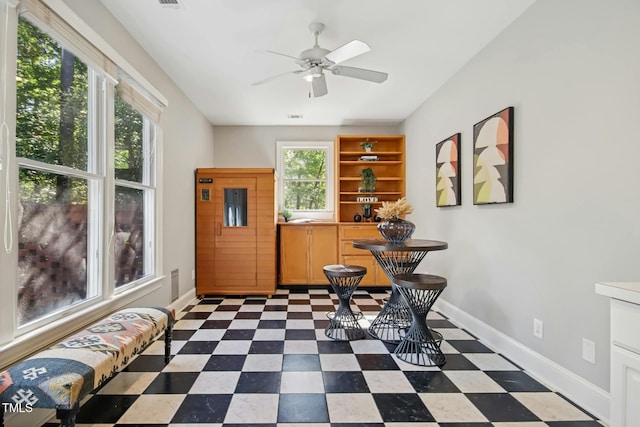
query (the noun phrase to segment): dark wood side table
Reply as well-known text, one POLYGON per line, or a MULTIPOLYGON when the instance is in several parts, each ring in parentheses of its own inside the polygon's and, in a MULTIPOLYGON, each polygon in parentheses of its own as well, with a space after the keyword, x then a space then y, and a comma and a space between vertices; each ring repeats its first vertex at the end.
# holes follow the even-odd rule
POLYGON ((352 244, 355 248, 369 250, 380 265, 391 283, 392 291, 388 300, 369 328, 369 334, 373 337, 389 343, 399 343, 401 339, 400 330, 407 328, 411 325, 412 315, 405 301, 401 298, 394 281, 394 276, 406 273, 413 273, 428 252, 448 249, 447 242, 421 239, 411 239, 399 244, 393 244, 384 239, 365 239, 363 240, 354 240, 352 244))

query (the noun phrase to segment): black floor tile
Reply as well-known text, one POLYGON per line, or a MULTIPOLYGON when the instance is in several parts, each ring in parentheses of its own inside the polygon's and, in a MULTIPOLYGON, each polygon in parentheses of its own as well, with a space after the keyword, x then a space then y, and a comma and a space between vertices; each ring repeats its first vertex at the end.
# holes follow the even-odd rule
POLYGON ((373 394, 373 397, 384 422, 429 422, 436 421, 417 394, 389 393, 391 394, 373 394))
POLYGON ((194 394, 186 396, 173 418, 171 423, 222 423, 226 415, 232 396, 228 394, 208 394, 206 395, 194 394))
POLYGON ((211 312, 190 312, 186 314, 179 320, 207 319, 210 316, 211 312))
POLYGON ((540 419, 530 411, 522 404, 511 395, 507 393, 470 393, 465 395, 483 414, 490 422, 513 422, 540 421, 540 419))
POLYGON ((246 355, 213 355, 209 360, 203 369, 203 371, 241 371, 246 359, 246 355))
POLYGON ((217 312, 226 311, 224 312, 233 311, 238 311, 240 307, 239 305, 218 305, 215 310, 217 312))
POLYGON ((200 328, 201 329, 226 329, 230 325, 231 321, 232 320, 206 320, 200 328))
POLYGON ((217 341, 189 341, 182 347, 178 354, 212 354, 213 350, 214 350, 218 343, 217 341))
POLYGON ((406 371, 404 374, 415 390, 419 393, 460 393, 460 391, 450 379, 443 372, 437 371, 406 371))
POLYGON ((281 372, 242 372, 235 390, 235 393, 278 393, 280 389, 281 379, 281 372))
POLYGON ((287 312, 287 319, 311 319, 314 317, 313 316, 312 312, 287 312))
POLYGON ((462 353, 492 353, 494 352, 483 344, 476 340, 448 340, 446 341, 458 351, 462 353))
POLYGON ((249 354, 282 354, 284 351, 284 341, 253 341, 250 347, 249 354))
POLYGON ((314 329, 324 329, 329 325, 330 321, 329 319, 315 319, 314 322, 314 329))
POLYGON ((257 327, 259 329, 285 329, 286 325, 286 320, 260 320, 257 327))
POLYGON ((479 370, 479 368, 466 358, 462 355, 458 354, 446 354, 446 363, 440 368, 443 370, 479 370))
POLYGON ((160 372, 166 365, 163 355, 140 355, 134 360, 125 368, 122 370, 125 372, 160 372))
POLYGON ((257 320, 255 319, 260 319, 262 313, 260 312, 239 312, 235 315, 234 319, 252 319, 257 320))
POLYGON ((76 423, 116 423, 122 415, 129 409, 137 399, 139 395, 95 395, 82 405, 79 412, 76 417, 76 423))
POLYGON ((223 302, 223 298, 203 298, 198 305, 202 306, 203 305, 217 305, 223 302))
POLYGON ((278 409, 278 423, 325 423, 329 422, 328 408, 324 394, 299 394, 281 394, 278 409))
POLYGON ((353 353, 352 347, 349 342, 343 341, 317 341, 318 350, 319 354, 338 354, 353 353))
POLYGON ((448 320, 444 319, 429 319, 427 322, 429 327, 434 328, 456 328, 456 326, 448 320))
POLYGON ((266 305, 264 309, 265 312, 276 311, 286 311, 288 310, 288 306, 286 304, 284 305, 277 305, 273 304, 275 305, 266 305))
POLYGON ((285 332, 285 340, 315 340, 316 338, 315 330, 309 329, 287 329, 285 332))
POLYGON ((508 392, 546 392, 550 391, 544 386, 524 372, 520 371, 486 371, 484 372, 508 392))
POLYGON ((196 331, 194 330, 173 330, 172 333, 172 340, 181 340, 179 341, 189 340, 193 335, 196 331))
POLYGON ((228 329, 223 336, 221 340, 252 340, 255 333, 255 329, 228 329))
POLYGON ((400 369, 390 354, 356 354, 356 357, 360 366, 362 370, 398 370, 400 369))
POLYGON ((187 394, 200 373, 198 372, 161 372, 145 390, 143 394, 187 394))
POLYGON ((325 371, 323 374, 323 378, 325 390, 326 393, 369 393, 369 389, 363 374, 359 371, 325 371))

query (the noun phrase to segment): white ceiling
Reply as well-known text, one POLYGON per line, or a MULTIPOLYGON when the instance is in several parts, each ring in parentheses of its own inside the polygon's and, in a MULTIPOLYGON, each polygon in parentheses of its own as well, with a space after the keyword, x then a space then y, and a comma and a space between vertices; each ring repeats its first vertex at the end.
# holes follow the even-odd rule
POLYGON ((490 41, 536 0, 309 0, 180 0, 182 7, 177 9, 162 7, 158 0, 101 0, 105 5, 214 125, 308 125, 387 124, 401 122, 418 107, 490 41), (388 72, 389 79, 381 84, 330 74, 326 76, 329 94, 318 98, 308 97, 308 84, 298 75, 290 74, 256 87, 252 83, 274 75, 298 69, 293 59, 256 51, 271 50, 297 57, 301 51, 313 46, 314 41, 308 27, 311 22, 323 22, 326 27, 319 40, 320 46, 332 50, 355 38, 370 45, 372 51, 340 64, 388 72), (303 119, 288 119, 289 114, 302 114, 303 119))

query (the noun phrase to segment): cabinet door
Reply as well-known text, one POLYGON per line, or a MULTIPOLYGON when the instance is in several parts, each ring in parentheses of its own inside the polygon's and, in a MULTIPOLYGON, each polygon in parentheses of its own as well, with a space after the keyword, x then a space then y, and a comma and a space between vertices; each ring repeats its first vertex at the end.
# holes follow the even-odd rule
POLYGON ((237 288, 251 288, 257 285, 257 233, 256 178, 232 177, 214 178, 215 232, 215 280, 216 288, 230 290, 237 288))
POLYGON ((308 283, 313 284, 329 284, 322 268, 326 265, 338 264, 337 237, 337 226, 310 226, 310 255, 309 278, 308 283))
POLYGON ((367 273, 362 279, 360 283, 361 286, 375 286, 377 283, 376 273, 377 263, 373 256, 367 255, 344 255, 342 258, 344 264, 361 266, 367 268, 367 273))
POLYGON ((307 283, 307 275, 309 262, 308 233, 308 227, 296 226, 282 226, 280 229, 280 283, 285 284, 303 284, 307 283))
POLYGON ((612 343, 611 350, 611 411, 610 418, 611 426, 616 427, 633 427, 640 426, 640 407, 637 402, 640 402, 640 354, 634 353, 612 343))

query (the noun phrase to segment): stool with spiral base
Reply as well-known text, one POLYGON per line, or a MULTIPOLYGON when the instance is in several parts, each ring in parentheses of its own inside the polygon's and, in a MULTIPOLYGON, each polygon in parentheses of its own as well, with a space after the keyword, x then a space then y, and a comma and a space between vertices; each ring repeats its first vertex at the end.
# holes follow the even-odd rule
POLYGON ((359 325, 358 320, 362 318, 362 313, 359 312, 355 313, 351 310, 350 303, 351 296, 366 273, 366 268, 361 266, 351 265, 328 265, 323 268, 324 273, 339 299, 339 308, 334 312, 326 314, 330 321, 328 326, 325 329, 325 335, 334 340, 342 341, 360 339, 364 338, 365 334, 364 330, 359 325))
POLYGON ((407 303, 412 315, 412 322, 406 333, 395 350, 395 354, 399 359, 412 364, 424 366, 443 366, 447 360, 439 347, 440 342, 434 338, 432 331, 428 328, 426 318, 431 307, 447 285, 447 280, 443 277, 427 274, 401 274, 394 276, 394 281, 401 296, 407 303))

